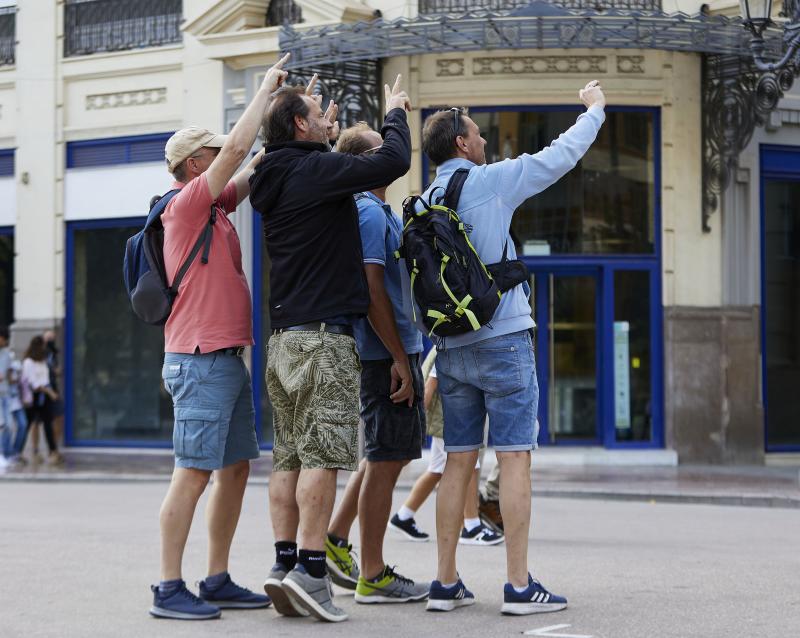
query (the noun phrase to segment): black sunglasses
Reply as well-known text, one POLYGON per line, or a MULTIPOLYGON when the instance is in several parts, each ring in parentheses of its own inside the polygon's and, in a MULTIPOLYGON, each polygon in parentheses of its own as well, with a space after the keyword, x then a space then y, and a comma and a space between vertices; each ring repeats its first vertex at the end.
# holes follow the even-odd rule
POLYGON ((459 136, 459 132, 461 127, 461 123, 460 116, 465 113, 464 109, 457 107, 451 107, 449 110, 453 112, 454 118, 454 137, 459 136))

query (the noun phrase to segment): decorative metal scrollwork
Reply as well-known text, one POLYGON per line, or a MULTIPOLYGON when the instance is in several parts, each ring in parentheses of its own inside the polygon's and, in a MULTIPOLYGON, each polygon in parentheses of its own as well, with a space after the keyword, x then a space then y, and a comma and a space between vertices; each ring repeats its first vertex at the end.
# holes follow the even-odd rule
POLYGON ((793 64, 777 72, 760 73, 747 58, 735 56, 711 55, 705 57, 703 63, 703 89, 702 112, 703 140, 703 183, 702 228, 704 232, 710 232, 709 218, 720 207, 720 197, 727 188, 738 165, 739 156, 749 143, 756 128, 764 125, 770 113, 776 109, 780 100, 791 88, 799 69, 793 64))
POLYGON ((323 109, 330 99, 334 100, 339 107, 339 120, 343 126, 350 126, 359 121, 364 121, 377 130, 381 126, 380 109, 380 87, 377 60, 365 60, 354 62, 345 62, 293 69, 290 76, 305 86, 316 72, 319 77, 317 90, 323 97, 323 109))

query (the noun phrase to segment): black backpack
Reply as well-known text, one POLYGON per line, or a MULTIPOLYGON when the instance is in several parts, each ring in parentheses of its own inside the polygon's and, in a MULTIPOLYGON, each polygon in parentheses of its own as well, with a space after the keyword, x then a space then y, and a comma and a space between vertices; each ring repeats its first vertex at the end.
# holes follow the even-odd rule
POLYGON ((201 249, 203 250, 201 261, 207 265, 216 215, 216 207, 212 204, 209 220, 185 261, 180 267, 171 285, 168 284, 163 254, 164 234, 161 216, 169 202, 180 190, 175 189, 160 197, 152 197, 149 215, 143 229, 127 240, 123 266, 123 273, 127 290, 133 309, 137 316, 147 323, 155 325, 163 325, 169 317, 182 280, 201 249))
POLYGON ((467 235, 466 228, 456 212, 461 191, 468 175, 468 169, 458 169, 449 180, 444 196, 433 202, 435 189, 427 202, 420 196, 409 197, 403 204, 404 227, 401 254, 405 259, 411 282, 412 311, 416 322, 414 303, 420 308, 423 323, 431 335, 443 337, 476 331, 491 320, 501 298, 501 292, 489 271, 479 258, 467 235), (418 204, 422 204, 421 210, 417 210, 418 204))

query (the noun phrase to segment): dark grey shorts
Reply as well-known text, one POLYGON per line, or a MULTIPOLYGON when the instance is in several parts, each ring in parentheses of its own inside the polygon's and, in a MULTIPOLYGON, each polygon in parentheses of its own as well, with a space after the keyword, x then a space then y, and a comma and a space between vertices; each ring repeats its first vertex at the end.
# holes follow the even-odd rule
POLYGON ((371 462, 412 460, 420 457, 425 434, 424 387, 418 354, 409 355, 409 361, 412 374, 415 397, 413 406, 409 408, 406 402, 400 403, 393 403, 390 397, 392 359, 374 360, 362 360, 361 385, 360 393, 361 405, 361 417, 364 423, 365 455, 366 459, 371 462))

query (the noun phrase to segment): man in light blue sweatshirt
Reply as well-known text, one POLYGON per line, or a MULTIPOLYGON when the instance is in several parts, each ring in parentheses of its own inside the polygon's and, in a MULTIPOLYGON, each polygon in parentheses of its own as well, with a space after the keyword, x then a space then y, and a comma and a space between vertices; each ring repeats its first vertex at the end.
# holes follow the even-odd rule
MULTIPOLYGON (((438 339, 437 370, 444 414, 444 442, 448 457, 437 500, 438 574, 431 586, 428 610, 446 611, 474 603, 474 597, 459 579, 456 567, 456 552, 469 477, 483 442, 485 416, 489 416, 489 427, 500 467, 500 504, 506 534, 507 576, 502 613, 520 615, 565 609, 568 601, 547 591, 528 571, 527 554, 531 504, 530 452, 537 447, 538 390, 531 333, 533 326, 527 284, 520 284, 505 293, 491 321, 475 332, 438 339)), ((517 258, 509 230, 513 214, 524 201, 551 186, 574 167, 591 146, 604 120, 605 98, 597 81, 592 81, 578 95, 588 110, 579 116, 576 123, 543 151, 487 165, 484 150, 485 142, 476 123, 456 109, 430 115, 423 128, 423 150, 438 167, 436 178, 422 198, 442 196, 451 176, 459 168, 470 169, 456 210, 468 229, 470 240, 484 264, 500 262, 506 245, 509 259, 517 258)))

